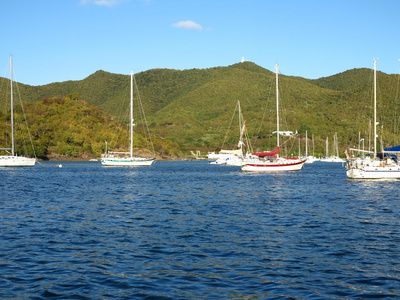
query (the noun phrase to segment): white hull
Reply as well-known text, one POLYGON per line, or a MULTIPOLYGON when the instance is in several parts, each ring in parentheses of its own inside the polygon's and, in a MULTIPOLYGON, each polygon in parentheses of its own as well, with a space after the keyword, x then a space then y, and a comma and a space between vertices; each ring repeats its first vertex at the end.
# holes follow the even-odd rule
POLYGON ((269 172, 292 171, 296 171, 301 170, 304 164, 305 160, 293 160, 279 159, 281 160, 269 162, 271 161, 261 161, 248 164, 242 166, 242 170, 248 172, 269 172))
POLYGON ((258 156, 257 158, 253 158, 252 155, 248 154, 247 153, 245 157, 240 157, 236 155, 231 155, 224 158, 217 159, 216 161, 212 162, 209 163, 211 164, 222 164, 234 166, 242 166, 249 163, 258 162, 258 156))
POLYGON ((310 164, 316 162, 314 161, 318 161, 320 160, 312 156, 308 156, 306 159, 305 164, 310 164))
POLYGON ((237 166, 241 166, 239 167, 246 165, 246 164, 250 164, 259 162, 259 160, 258 159, 250 158, 237 158, 239 159, 231 160, 227 160, 226 164, 228 165, 237 166))
POLYGON ((327 158, 323 158, 319 161, 326 162, 340 162, 340 163, 344 162, 344 160, 338 157, 329 157, 327 158))
POLYGON ((351 179, 400 179, 400 167, 398 166, 392 168, 386 167, 365 167, 362 169, 351 169, 346 172, 346 175, 351 179))
POLYGON ((149 166, 153 163, 155 159, 153 158, 150 159, 137 157, 132 157, 134 158, 102 158, 100 163, 104 166, 149 166))
POLYGON ((246 161, 243 159, 239 158, 237 159, 228 159, 226 162, 227 165, 236 166, 242 166, 246 164, 246 161))
MULTIPOLYGON (((215 161, 210 162, 210 164, 227 164, 227 160, 232 159, 233 159, 234 156, 232 155, 226 155, 218 157, 215 161)), ((217 153, 216 155, 218 155, 217 153)))
POLYGON ((233 158, 219 159, 218 159, 215 161, 209 163, 212 164, 227 165, 236 166, 241 166, 247 163, 241 158, 235 157, 231 157, 233 158))
POLYGON ((346 174, 350 179, 400 179, 400 166, 392 160, 382 160, 384 161, 376 160, 375 161, 368 159, 352 159, 347 161, 346 168, 347 169, 346 174))
POLYGON ((0 156, 0 167, 31 167, 35 166, 36 160, 35 158, 29 158, 21 156, 11 156, 4 155, 0 156))
POLYGON ((210 164, 226 164, 224 161, 223 163, 218 160, 216 161, 211 161, 210 164))
POLYGON ((207 159, 212 160, 223 160, 231 158, 237 156, 242 154, 240 153, 236 154, 230 153, 219 153, 217 154, 213 152, 212 152, 207 155, 207 159))

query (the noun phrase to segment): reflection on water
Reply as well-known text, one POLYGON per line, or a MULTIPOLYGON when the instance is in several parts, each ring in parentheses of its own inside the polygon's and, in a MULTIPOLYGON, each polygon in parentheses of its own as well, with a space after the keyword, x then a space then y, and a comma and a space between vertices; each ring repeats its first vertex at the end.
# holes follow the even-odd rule
POLYGON ((57 168, 55 163, 46 163, 32 169, 2 169, 0 186, 3 192, 1 203, 0 297, 20 299, 32 298, 105 299, 157 297, 167 299, 195 299, 296 298, 333 298, 337 299, 375 297, 396 298, 400 293, 398 282, 399 258, 399 181, 353 181, 346 178, 344 168, 337 164, 319 163, 308 165, 300 172, 267 174, 244 173, 237 167, 210 165, 205 162, 155 162, 151 168, 106 168, 97 163, 80 163, 63 163, 63 168, 57 168))

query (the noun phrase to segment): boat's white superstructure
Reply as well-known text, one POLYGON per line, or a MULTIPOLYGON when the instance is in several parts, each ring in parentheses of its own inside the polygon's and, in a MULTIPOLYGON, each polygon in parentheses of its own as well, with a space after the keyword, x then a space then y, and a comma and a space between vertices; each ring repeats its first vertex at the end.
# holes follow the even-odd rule
POLYGON ((374 141, 373 152, 361 150, 362 149, 349 149, 351 150, 355 150, 363 154, 361 155, 363 156, 354 158, 346 153, 347 158, 346 163, 346 175, 351 179, 400 179, 400 166, 396 156, 400 153, 400 148, 399 146, 391 148, 383 149, 379 157, 377 154, 377 134, 376 129, 377 125, 376 106, 376 60, 374 60, 374 135, 374 141), (368 156, 364 155, 369 152, 368 156))
POLYGON ((11 110, 11 148, 0 148, 2 150, 6 151, 10 154, 4 155, 0 155, 0 167, 33 167, 36 162, 36 158, 25 157, 16 155, 15 150, 14 127, 14 114, 13 109, 14 111, 13 90, 13 72, 12 57, 10 54, 10 96, 11 106, 10 104, 11 110))
POLYGON ((257 155, 259 159, 255 161, 249 162, 242 166, 242 170, 248 172, 270 172, 291 171, 295 171, 300 170, 304 164, 306 160, 305 158, 287 158, 279 156, 279 149, 280 145, 279 142, 280 138, 279 115, 279 96, 278 69, 278 64, 276 64, 276 105, 277 139, 277 147, 274 151, 270 152, 265 152, 253 153, 253 155, 257 155))
POLYGON ((219 153, 212 152, 208 154, 208 159, 213 160, 215 160, 209 163, 214 164, 227 164, 227 161, 230 160, 235 160, 243 155, 242 149, 240 148, 241 149, 231 150, 227 150, 221 149, 219 152, 219 153))
MULTIPOLYGON (((130 152, 123 152, 107 151, 106 149, 106 154, 103 155, 101 159, 101 164, 104 166, 150 166, 154 162, 155 158, 147 158, 135 156, 133 154, 133 129, 134 125, 133 110, 133 87, 134 81, 136 87, 136 80, 135 82, 133 71, 131 71, 131 75, 130 77, 131 81, 130 90, 130 152)), ((139 102, 140 98, 138 94, 139 102)))

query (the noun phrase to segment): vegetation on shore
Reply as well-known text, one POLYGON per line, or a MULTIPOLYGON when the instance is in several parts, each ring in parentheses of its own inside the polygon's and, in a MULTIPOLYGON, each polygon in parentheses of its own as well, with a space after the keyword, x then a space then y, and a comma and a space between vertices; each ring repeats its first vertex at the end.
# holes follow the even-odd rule
MULTIPOLYGON (((199 149, 203 151, 218 150, 224 141, 237 101, 240 101, 248 132, 255 151, 271 149, 277 138, 270 134, 275 130, 275 73, 250 62, 245 62, 229 66, 201 70, 195 69, 181 71, 165 69, 155 69, 135 74, 151 133, 160 138, 154 140, 156 151, 162 155, 179 156, 184 151, 199 149)), ((31 102, 25 107, 39 157, 55 153, 65 155, 90 157, 99 155, 105 148, 104 140, 112 140, 111 133, 120 125, 122 107, 129 94, 129 76, 98 71, 82 80, 53 83, 42 86, 30 86, 19 84, 19 91, 24 102, 31 102), (67 97, 60 97, 56 95, 70 95, 67 97)), ((281 130, 298 131, 302 139, 300 152, 304 153, 305 130, 309 138, 314 137, 315 153, 324 156, 326 137, 330 140, 330 153, 333 146, 333 137, 337 131, 341 156, 347 147, 358 146, 359 136, 367 141, 370 136, 370 123, 372 119, 372 90, 373 78, 371 69, 353 69, 333 76, 312 80, 299 77, 279 75, 279 83, 281 106, 281 130)), ((399 144, 399 77, 378 72, 378 102, 379 136, 385 147, 399 144)), ((298 155, 298 140, 285 143, 287 154, 298 155)), ((224 147, 232 147, 237 141, 239 128, 230 135, 224 147)), ((125 136, 114 146, 119 147, 126 142, 127 135, 125 130, 125 136)), ((4 102, 4 92, 2 91, 0 102, 4 102)), ((142 146, 138 138, 138 147, 142 146)))
MULTIPOLYGON (((15 126, 16 149, 17 153, 23 153, 43 159, 88 159, 100 157, 105 151, 105 141, 108 141, 108 150, 128 151, 129 143, 129 134, 128 127, 104 112, 100 108, 81 100, 74 100, 71 96, 65 97, 56 96, 43 99, 34 103, 26 103, 23 107, 19 105, 15 107, 15 124, 24 123, 24 111, 28 126, 15 126), (33 147, 29 144, 32 137, 33 147)), ((154 147, 159 159, 165 157, 172 158, 182 155, 178 145, 164 139, 153 137, 154 147)), ((153 156, 152 149, 147 140, 143 138, 143 134, 135 132, 134 137, 134 146, 136 151, 145 156, 153 156)), ((10 113, 4 114, 0 113, 1 119, 0 126, 2 134, 0 142, 3 145, 10 145, 10 113)))

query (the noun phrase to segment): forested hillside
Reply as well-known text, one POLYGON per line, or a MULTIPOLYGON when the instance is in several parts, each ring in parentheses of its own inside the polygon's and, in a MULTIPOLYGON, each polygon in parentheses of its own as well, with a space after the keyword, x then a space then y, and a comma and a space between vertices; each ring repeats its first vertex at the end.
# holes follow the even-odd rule
MULTIPOLYGON (((23 111, 21 105, 16 105, 14 117, 15 123, 16 152, 20 154, 26 154, 44 159, 54 158, 59 159, 65 159, 78 158, 82 159, 99 158, 101 154, 105 152, 105 141, 108 141, 108 150, 128 151, 129 143, 128 127, 115 120, 101 109, 82 100, 74 100, 69 97, 61 97, 57 96, 45 98, 37 102, 24 104, 23 111), (24 117, 25 115, 28 126, 24 126, 24 117), (33 147, 29 144, 32 137, 33 147)), ((158 158, 172 158, 182 156, 179 146, 171 142, 157 137, 152 137, 158 158)), ((10 136, 10 113, 0 113, 0 145, 11 145, 10 136)), ((137 132, 134 136, 134 143, 135 151, 145 156, 153 157, 151 145, 143 138, 143 134, 137 132)))
MULTIPOLYGON (((247 128, 254 148, 259 150, 272 147, 274 142, 269 133, 275 131, 275 73, 250 62, 245 62, 229 66, 206 69, 194 69, 181 71, 166 69, 155 69, 136 74, 136 79, 152 134, 178 144, 183 150, 188 149, 214 150, 221 147, 231 123, 233 132, 228 139, 228 146, 234 145, 238 137, 238 124, 232 121, 236 105, 240 101, 243 115, 247 122, 247 128)), ((314 136, 316 153, 325 154, 325 141, 328 136, 332 146, 334 133, 338 133, 341 154, 347 146, 353 146, 358 143, 359 136, 368 139, 372 108, 373 71, 369 69, 353 69, 335 75, 314 80, 283 75, 279 75, 281 130, 299 131, 303 139, 301 148, 304 148, 304 134, 307 129, 309 137, 314 136)), ((102 109, 116 119, 121 119, 121 112, 129 96, 129 75, 114 74, 103 71, 99 71, 80 81, 69 81, 33 87, 20 84, 18 86, 23 101, 34 102, 50 96, 68 95, 72 99, 81 99, 102 109)), ((379 135, 386 145, 399 144, 398 134, 399 110, 399 84, 398 75, 390 75, 378 72, 378 118, 380 122, 379 135)), ((297 155, 298 142, 294 143, 288 151, 297 155)))

